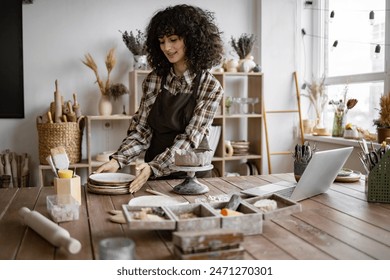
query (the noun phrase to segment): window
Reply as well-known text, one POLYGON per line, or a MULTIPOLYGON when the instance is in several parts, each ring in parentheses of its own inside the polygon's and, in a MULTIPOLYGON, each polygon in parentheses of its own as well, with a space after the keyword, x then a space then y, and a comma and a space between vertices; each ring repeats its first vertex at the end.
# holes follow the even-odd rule
MULTIPOLYGON (((390 92, 386 80, 389 66, 384 63, 389 55, 386 51, 386 22, 390 23, 390 19, 386 21, 386 6, 390 0, 324 0, 317 3, 318 7, 313 8, 313 15, 318 24, 318 36, 312 36, 313 47, 318 50, 317 65, 320 72, 317 76, 324 76, 329 100, 338 100, 343 99, 345 86, 348 86, 347 99, 352 98, 358 99, 357 105, 347 113, 347 121, 361 128, 374 132, 377 131, 372 121, 378 117, 379 100, 381 95, 390 92)), ((334 109, 329 105, 324 116, 327 127, 332 128, 334 109)))

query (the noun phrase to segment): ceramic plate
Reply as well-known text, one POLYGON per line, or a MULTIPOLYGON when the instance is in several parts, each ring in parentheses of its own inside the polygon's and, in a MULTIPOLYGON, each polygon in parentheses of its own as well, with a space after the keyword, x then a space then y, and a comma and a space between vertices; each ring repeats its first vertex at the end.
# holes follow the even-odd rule
POLYGON ((116 188, 96 188, 92 187, 88 184, 87 188, 89 192, 97 194, 114 195, 123 194, 127 194, 129 193, 129 189, 128 187, 124 188, 114 189, 116 188))
POLYGON ((153 207, 164 206, 179 205, 188 204, 188 202, 183 202, 171 197, 156 195, 152 195, 154 196, 142 196, 133 198, 129 201, 128 205, 132 206, 136 206, 153 207))
POLYGON ((345 168, 344 168, 340 170, 337 176, 341 177, 345 177, 350 176, 353 172, 353 170, 345 168))
POLYGON ((359 180, 360 180, 361 174, 361 173, 357 171, 353 171, 350 175, 346 176, 338 176, 336 177, 335 182, 355 182, 359 180))
POLYGON ((98 184, 98 183, 105 184, 123 184, 130 183, 135 177, 134 175, 123 173, 94 173, 89 176, 89 179, 98 184))
POLYGON ((129 186, 128 184, 114 185, 104 185, 94 184, 93 182, 89 181, 87 182, 89 187, 99 189, 116 189, 129 188, 129 186))
POLYGON ((248 163, 242 163, 239 167, 239 174, 242 176, 249 176, 251 172, 250 165, 249 167, 248 163))

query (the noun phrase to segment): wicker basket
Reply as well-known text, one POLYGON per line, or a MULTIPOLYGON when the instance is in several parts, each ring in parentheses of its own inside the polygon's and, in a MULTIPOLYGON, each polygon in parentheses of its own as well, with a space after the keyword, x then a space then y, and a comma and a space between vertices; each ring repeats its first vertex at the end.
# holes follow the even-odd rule
POLYGON ((371 202, 375 202, 390 203, 390 150, 384 154, 384 155, 379 162, 370 172, 368 176, 368 182, 366 192, 367 197, 367 201, 371 202))
POLYGON ((81 161, 81 156, 82 138, 85 121, 83 116, 79 117, 77 122, 55 123, 37 123, 37 127, 39 140, 39 160, 41 164, 48 164, 46 159, 51 153, 51 149, 56 147, 61 146, 65 147, 66 152, 68 156, 70 163, 77 163, 81 161))

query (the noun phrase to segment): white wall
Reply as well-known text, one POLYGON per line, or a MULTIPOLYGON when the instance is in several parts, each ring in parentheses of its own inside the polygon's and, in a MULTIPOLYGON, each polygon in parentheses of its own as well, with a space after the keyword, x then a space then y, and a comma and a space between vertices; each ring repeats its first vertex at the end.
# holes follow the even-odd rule
MULTIPOLYGON (((116 47, 118 63, 113 72, 113 81, 128 84, 128 74, 131 69, 131 54, 123 43, 119 31, 143 29, 155 11, 168 5, 187 3, 199 6, 215 12, 217 22, 224 34, 226 45, 232 36, 238 37, 242 33, 254 33, 260 36, 254 52, 255 60, 261 62, 264 73, 264 89, 267 108, 281 108, 289 106, 295 95, 292 74, 296 67, 296 11, 299 0, 213 0, 172 1, 166 0, 148 0, 144 1, 116 0, 107 1, 103 0, 34 0, 33 4, 23 6, 24 83, 25 119, 0 119, 0 150, 9 149, 18 153, 28 152, 32 157, 31 168, 33 182, 37 182, 38 158, 38 138, 35 122, 36 117, 45 113, 53 100, 54 82, 58 78, 59 88, 66 100, 72 98, 72 93, 77 92, 84 115, 97 115, 97 102, 99 95, 92 71, 80 62, 86 52, 90 52, 97 62, 103 76, 104 70, 104 57, 109 48, 116 47)), ((289 148, 296 144, 291 126, 297 122, 290 117, 283 121, 283 126, 279 124, 271 129, 272 139, 278 139, 278 145, 272 149, 289 148)), ((118 135, 113 135, 109 132, 94 141, 119 143, 125 132, 118 135)), ((114 113, 122 113, 122 103, 128 104, 126 99, 117 103, 114 113)), ((281 164, 280 171, 291 171, 291 164, 281 164)), ((274 173, 277 165, 273 164, 274 173)))
MULTIPOLYGON (((300 33, 301 19, 301 0, 263 0, 261 10, 261 34, 262 38, 261 53, 261 58, 264 75, 264 85, 265 103, 266 111, 297 109, 296 94, 293 74, 296 70, 300 81, 301 65, 300 61, 301 39, 300 33)), ((279 114, 267 114, 270 153, 292 151, 297 143, 298 124, 299 120, 297 113, 281 113, 279 114)), ((291 172, 293 167, 292 156, 288 155, 271 155, 272 173, 287 172, 291 172)), ((264 145, 264 154, 266 158, 266 149, 264 145)))

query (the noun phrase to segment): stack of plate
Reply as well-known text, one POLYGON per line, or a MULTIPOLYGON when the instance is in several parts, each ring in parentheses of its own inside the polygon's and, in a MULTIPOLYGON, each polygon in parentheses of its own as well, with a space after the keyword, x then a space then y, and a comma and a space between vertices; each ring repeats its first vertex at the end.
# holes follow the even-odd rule
POLYGON ((110 195, 117 194, 125 194, 129 193, 129 185, 133 180, 135 176, 129 174, 121 173, 96 173, 90 175, 87 182, 87 188, 89 192, 100 194, 106 194, 110 195))
POLYGON ((232 141, 231 144, 233 148, 233 155, 238 156, 248 155, 249 153, 249 148, 250 142, 246 141, 232 141))

